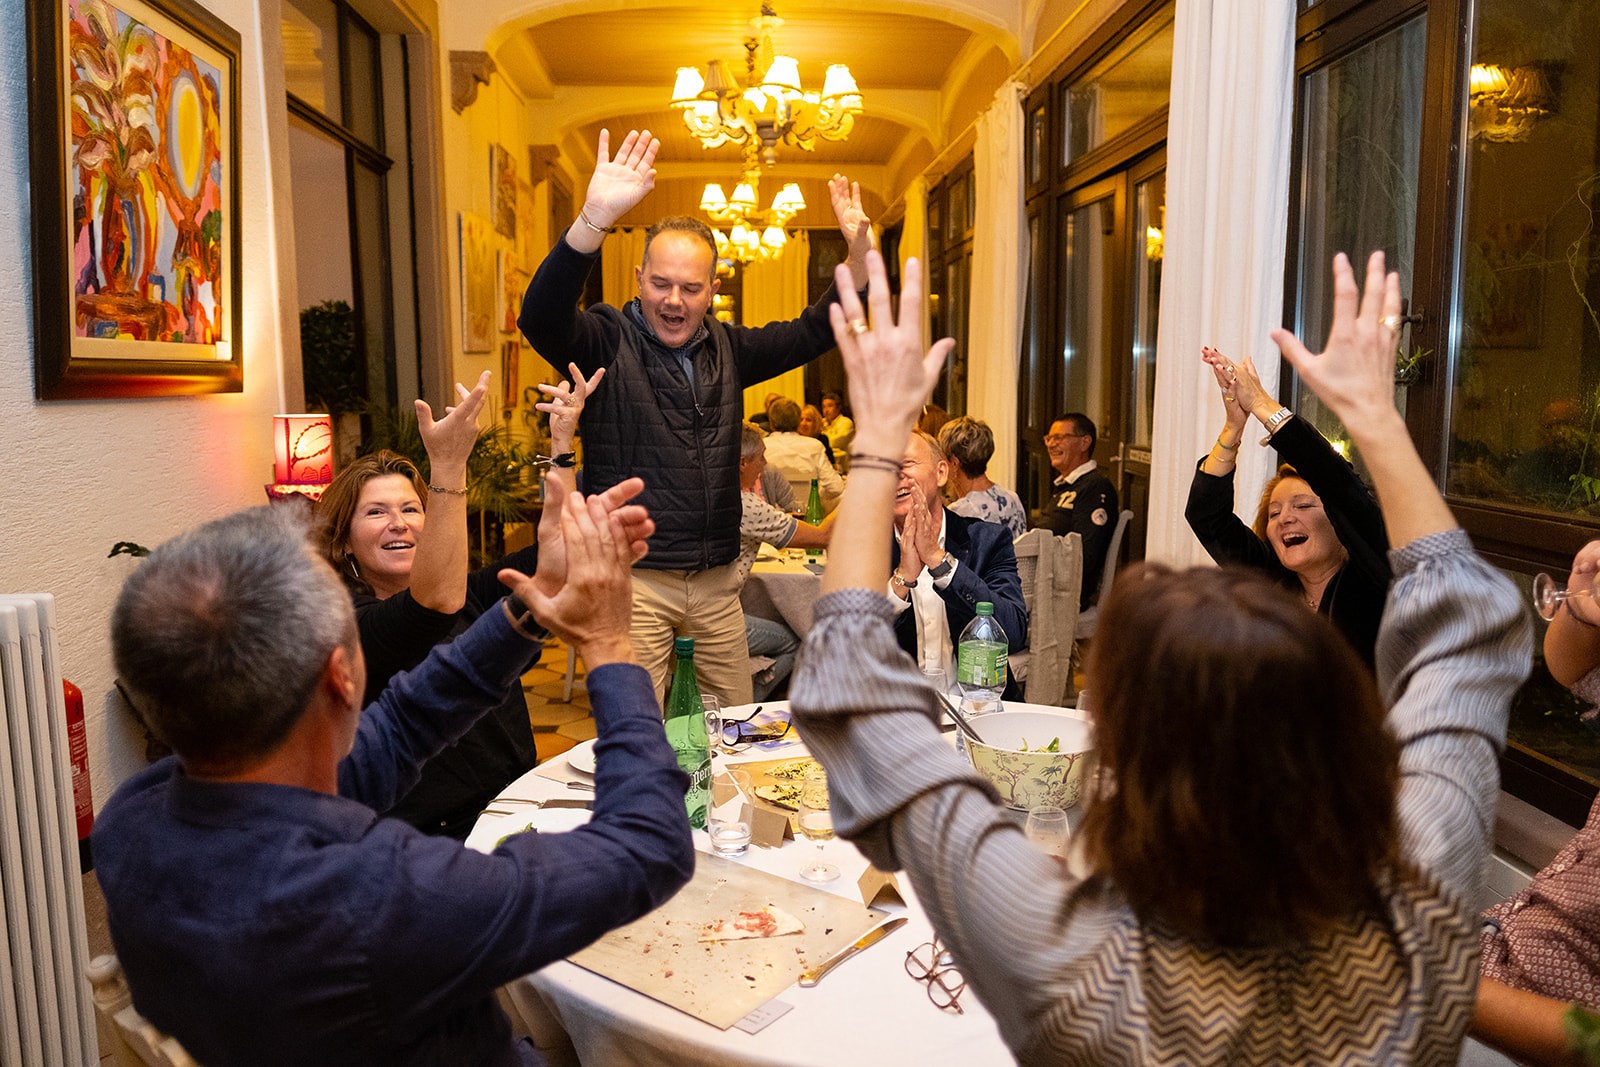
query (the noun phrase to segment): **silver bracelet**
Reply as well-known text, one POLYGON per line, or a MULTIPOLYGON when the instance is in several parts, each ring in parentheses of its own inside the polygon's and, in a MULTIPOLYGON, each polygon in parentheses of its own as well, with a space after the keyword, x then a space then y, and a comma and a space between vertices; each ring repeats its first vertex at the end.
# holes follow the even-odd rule
POLYGON ((605 235, 609 233, 609 229, 597 226, 589 220, 583 210, 580 209, 579 220, 587 227, 596 234, 605 235))
POLYGON ((467 495, 468 491, 467 487, 457 488, 450 488, 429 484, 428 488, 431 492, 449 495, 463 496, 467 495))

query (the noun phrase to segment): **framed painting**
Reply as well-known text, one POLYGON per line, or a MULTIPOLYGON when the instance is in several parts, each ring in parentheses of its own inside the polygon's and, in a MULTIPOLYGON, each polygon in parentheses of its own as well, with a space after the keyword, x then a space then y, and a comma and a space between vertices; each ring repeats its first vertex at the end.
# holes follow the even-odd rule
POLYGON ((508 150, 497 143, 490 146, 491 194, 491 213, 497 233, 507 238, 515 239, 517 235, 517 179, 514 159, 508 150))
POLYGON ((40 399, 155 396, 243 390, 239 112, 240 36, 191 0, 34 0, 26 5, 28 40, 36 391, 40 399))
POLYGON ((463 212, 460 216, 460 251, 462 306, 462 348, 465 353, 491 353, 494 348, 498 287, 498 251, 493 243, 491 227, 482 217, 463 212))

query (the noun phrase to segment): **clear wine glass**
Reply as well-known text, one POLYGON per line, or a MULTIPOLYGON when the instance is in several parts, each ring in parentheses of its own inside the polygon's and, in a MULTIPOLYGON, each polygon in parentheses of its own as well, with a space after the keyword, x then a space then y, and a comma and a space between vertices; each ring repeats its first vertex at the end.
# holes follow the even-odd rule
POLYGON ((1026 821, 1025 832, 1026 838, 1047 854, 1062 859, 1066 858, 1070 837, 1070 831, 1066 812, 1058 806, 1042 805, 1030 810, 1026 821))
POLYGON ((1541 618, 1547 621, 1553 620, 1562 602, 1570 598, 1596 595, 1595 583, 1600 574, 1585 574, 1580 576, 1578 588, 1569 588, 1547 573, 1540 573, 1534 579, 1532 588, 1534 608, 1541 618))
POLYGON ((840 873, 837 866, 823 859, 823 848, 834 836, 826 775, 819 767, 802 782, 798 808, 799 827, 804 836, 816 845, 817 853, 813 860, 801 868, 800 875, 809 882, 826 882, 838 878, 840 873))
POLYGON ((714 695, 702 693, 701 698, 709 753, 714 763, 718 754, 727 751, 723 746, 723 719, 720 699, 714 695))

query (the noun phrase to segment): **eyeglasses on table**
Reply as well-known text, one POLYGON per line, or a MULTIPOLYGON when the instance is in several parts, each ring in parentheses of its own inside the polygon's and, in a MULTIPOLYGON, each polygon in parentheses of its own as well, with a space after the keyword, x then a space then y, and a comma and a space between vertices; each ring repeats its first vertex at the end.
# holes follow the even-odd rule
POLYGON ((930 1001, 942 1011, 965 1014, 958 1001, 966 986, 965 980, 955 965, 949 952, 935 939, 909 950, 905 956, 905 969, 909 976, 924 983, 930 1001))

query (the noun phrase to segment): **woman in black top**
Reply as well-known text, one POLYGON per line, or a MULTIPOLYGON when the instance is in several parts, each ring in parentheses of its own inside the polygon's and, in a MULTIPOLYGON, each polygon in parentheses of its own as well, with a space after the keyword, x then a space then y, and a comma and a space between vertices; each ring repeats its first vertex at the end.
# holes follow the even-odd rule
POLYGON ((1205 348, 1202 356, 1216 377, 1225 411, 1225 423, 1212 449, 1198 464, 1184 516, 1214 561, 1258 567, 1298 594, 1310 610, 1329 618, 1370 666, 1391 573, 1386 555, 1387 535, 1377 502, 1346 460, 1310 424, 1293 416, 1265 391, 1249 358, 1235 364, 1215 349, 1205 348), (1263 492, 1253 530, 1234 515, 1234 470, 1238 449, 1251 414, 1262 423, 1283 463, 1263 492))
MULTIPOLYGON (((326 556, 350 589, 367 667, 366 702, 371 703, 395 674, 415 667, 435 644, 452 639, 506 593, 496 575, 507 566, 531 574, 537 567, 537 546, 521 550, 477 571, 467 571, 466 464, 477 436, 476 417, 482 406, 489 376, 486 371, 471 394, 457 384, 461 402, 435 423, 425 402, 417 400, 418 425, 429 459, 429 476, 425 481, 410 461, 388 450, 363 456, 341 470, 319 506, 320 533, 326 556)), ((385 815, 400 818, 425 832, 465 839, 479 812, 500 790, 535 764, 536 756, 526 702, 520 687, 515 687, 500 706, 483 717, 460 740, 424 764, 418 784, 385 815)), ((578 375, 576 388, 540 386, 553 399, 536 407, 551 414, 552 450, 558 456, 569 451, 584 397, 600 375, 588 382, 578 375)))

